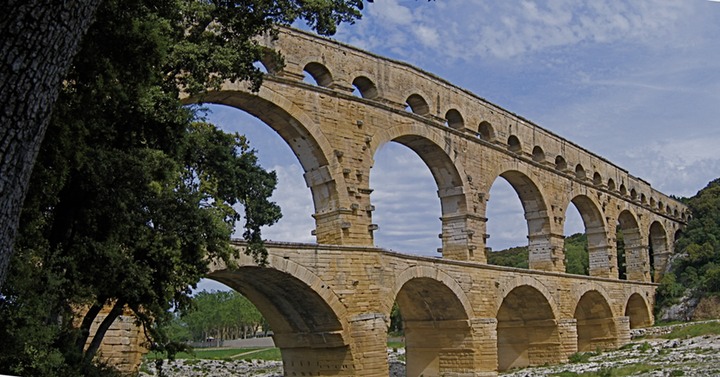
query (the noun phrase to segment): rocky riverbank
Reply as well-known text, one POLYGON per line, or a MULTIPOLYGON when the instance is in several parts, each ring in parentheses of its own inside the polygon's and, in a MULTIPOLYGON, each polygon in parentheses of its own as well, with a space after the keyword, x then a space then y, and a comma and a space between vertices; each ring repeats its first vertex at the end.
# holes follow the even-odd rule
MULTIPOLYGON (((573 355, 570 363, 560 365, 528 368, 500 374, 509 377, 533 377, 559 375, 570 376, 591 372, 601 375, 611 376, 611 370, 618 375, 649 376, 720 376, 720 335, 707 335, 683 339, 672 340, 653 338, 651 337, 668 333, 672 328, 686 326, 680 325, 639 330, 633 330, 634 341, 618 350, 573 355)), ((282 363, 278 361, 242 360, 225 361, 217 360, 179 360, 172 362, 165 362, 164 370, 167 377, 233 376, 282 377, 282 363)), ((405 370, 403 349, 396 350, 388 349, 388 355, 390 366, 390 377, 405 376, 405 370)), ((152 362, 145 362, 140 377, 155 376, 155 370, 152 362)))

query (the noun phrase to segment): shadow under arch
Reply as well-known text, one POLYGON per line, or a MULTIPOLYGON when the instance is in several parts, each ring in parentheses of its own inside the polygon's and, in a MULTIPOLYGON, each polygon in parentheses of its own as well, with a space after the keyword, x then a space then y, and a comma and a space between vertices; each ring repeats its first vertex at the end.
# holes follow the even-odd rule
POLYGON ((280 269, 248 265, 233 269, 222 269, 211 272, 207 278, 223 283, 241 293, 253 303, 268 322, 272 330, 274 343, 281 351, 285 375, 341 375, 350 376, 355 375, 355 362, 347 333, 344 308, 337 298, 321 280, 309 271, 294 263, 287 261, 274 264, 272 259, 278 259, 270 257, 270 266, 279 266, 280 269))
POLYGON ((513 368, 541 365, 547 363, 561 362, 564 357, 560 345, 559 331, 554 310, 548 299, 541 291, 530 285, 521 285, 512 289, 503 299, 497 313, 497 337, 498 371, 503 371, 513 368))
POLYGON ((628 210, 623 210, 618 217, 618 222, 619 230, 622 231, 624 246, 626 266, 626 274, 627 280, 642 281, 650 281, 649 263, 649 259, 646 246, 637 220, 635 215, 628 210))
POLYGON ((589 263, 589 276, 596 276, 609 277, 614 272, 617 279, 617 273, 615 269, 614 263, 612 263, 616 258, 609 253, 609 246, 607 240, 607 232, 605 220, 597 204, 589 196, 582 194, 577 194, 570 201, 577 209, 583 221, 587 238, 587 242, 589 263))
POLYGON ((671 250, 668 241, 667 232, 664 226, 658 221, 653 221, 649 230, 649 245, 648 256, 650 264, 650 273, 653 282, 659 282, 663 276, 669 256, 671 250))
POLYGON ((551 223, 543 193, 540 188, 530 177, 527 173, 514 168, 500 171, 492 182, 492 185, 500 177, 506 180, 517 194, 522 205, 527 227, 528 248, 529 258, 528 265, 530 269, 534 269, 550 271, 564 270, 564 261, 555 254, 555 246, 553 245, 551 223))
MULTIPOLYGON (((297 158, 304 172, 304 176, 307 186, 311 189, 315 213, 320 214, 336 211, 340 206, 339 192, 344 192, 345 184, 343 180, 335 180, 329 162, 333 149, 317 124, 311 119, 309 115, 279 93, 265 86, 261 87, 258 93, 251 93, 245 90, 241 83, 226 84, 222 90, 206 92, 202 97, 185 99, 184 103, 210 103, 224 105, 239 109, 259 119, 276 132, 287 144, 297 158)), ((317 239, 319 244, 324 242, 325 235, 318 229, 317 239)), ((331 235, 328 239, 334 239, 331 235)))
POLYGON ((650 310, 648 305, 640 293, 633 293, 628 299, 624 313, 625 316, 629 317, 630 327, 632 329, 649 327, 652 326, 652 319, 650 310))
MULTIPOLYGON (((452 146, 448 145, 442 135, 434 132, 428 132, 428 127, 402 125, 383 130, 374 135, 370 147, 371 154, 375 156, 380 147, 385 143, 396 142, 410 149, 417 154, 430 171, 437 186, 437 192, 440 199, 442 230, 442 249, 443 257, 451 259, 473 259, 473 249, 469 248, 467 234, 465 230, 469 228, 470 217, 465 189, 466 184, 463 165, 458 161, 454 160, 452 146)), ((372 180, 372 170, 370 179, 372 180)))
POLYGON ((406 351, 406 372, 408 376, 438 376, 475 369, 473 337, 468 315, 469 307, 457 296, 455 291, 443 282, 432 277, 418 276, 404 281, 395 295, 403 322, 406 351), (455 363, 441 363, 442 359, 454 358, 455 363), (466 357, 457 357, 464 353, 466 357))
POLYGON ((608 349, 616 346, 618 340, 615 322, 612 311, 605 296, 596 290, 589 290, 582 295, 578 302, 574 313, 574 317, 577 321, 578 352, 593 351, 597 349, 608 349))

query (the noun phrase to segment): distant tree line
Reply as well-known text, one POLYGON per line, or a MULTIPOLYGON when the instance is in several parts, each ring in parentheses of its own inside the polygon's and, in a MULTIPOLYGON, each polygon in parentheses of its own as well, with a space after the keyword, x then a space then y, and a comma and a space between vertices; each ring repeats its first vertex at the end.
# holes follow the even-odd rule
POLYGON ((252 337, 259 331, 263 330, 267 331, 268 327, 262 315, 252 303, 240 293, 233 291, 215 291, 211 292, 203 291, 192 298, 192 304, 193 308, 183 315, 174 318, 168 326, 167 332, 172 340, 177 342, 200 341, 205 341, 211 338, 219 341, 252 337))
MULTIPOLYGON (((566 272, 572 274, 589 275, 589 261, 587 245, 587 236, 583 233, 577 233, 565 238, 564 244, 566 272)), ((520 268, 528 268, 529 253, 527 246, 511 247, 505 250, 488 252, 488 264, 520 268)))

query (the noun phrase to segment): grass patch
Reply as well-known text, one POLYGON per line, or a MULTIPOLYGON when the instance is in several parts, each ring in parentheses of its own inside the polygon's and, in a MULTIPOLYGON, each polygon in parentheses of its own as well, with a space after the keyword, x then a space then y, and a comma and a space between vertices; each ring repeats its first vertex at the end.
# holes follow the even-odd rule
POLYGON ((688 338, 693 337, 712 334, 716 335, 720 334, 720 323, 716 322, 710 322, 708 323, 702 323, 689 325, 681 328, 677 328, 672 330, 669 334, 662 336, 663 338, 670 339, 688 338))
POLYGON ((400 349, 405 348, 405 343, 403 342, 388 342, 387 345, 388 348, 393 349, 400 349))

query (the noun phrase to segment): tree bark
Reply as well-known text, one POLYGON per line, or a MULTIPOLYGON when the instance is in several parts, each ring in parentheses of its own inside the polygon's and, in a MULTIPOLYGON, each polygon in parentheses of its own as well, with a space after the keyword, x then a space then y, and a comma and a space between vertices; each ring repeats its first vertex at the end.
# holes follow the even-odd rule
POLYGON ((80 329, 80 335, 76 342, 76 348, 81 355, 84 348, 88 338, 89 338, 92 324, 97 316, 100 312, 102 308, 102 305, 96 303, 91 306, 86 313, 81 324, 80 329))
POLYGON ((3 7, 3 14, 0 18, 0 101, 2 107, 0 114, 0 288, 5 282, 8 264, 13 252, 13 242, 17 231, 20 213, 29 182, 31 171, 48 124, 53 104, 57 98, 62 80, 78 49, 80 40, 92 22, 96 9, 102 0, 73 0, 57 1, 35 0, 9 0, 3 7))
POLYGON ((91 363, 97 352, 107 331, 112 324, 123 311, 125 304, 123 301, 119 300, 115 302, 113 307, 98 327, 88 348, 83 357, 83 363, 87 364, 91 363))

